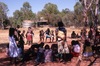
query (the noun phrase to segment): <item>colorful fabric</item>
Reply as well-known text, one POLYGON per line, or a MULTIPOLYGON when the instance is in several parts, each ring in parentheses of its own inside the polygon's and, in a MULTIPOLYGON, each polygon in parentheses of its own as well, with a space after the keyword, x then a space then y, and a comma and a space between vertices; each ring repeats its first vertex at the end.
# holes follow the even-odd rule
POLYGON ((51 60, 52 50, 48 49, 47 50, 46 49, 44 53, 45 57, 45 62, 51 62, 51 60))
POLYGON ((8 55, 11 57, 18 57, 19 56, 19 52, 20 53, 15 41, 15 39, 12 35, 12 37, 9 37, 9 44, 8 55))
POLYGON ((69 53, 69 49, 67 44, 68 43, 64 42, 65 44, 64 45, 62 44, 63 40, 59 41, 58 42, 58 53, 69 53))

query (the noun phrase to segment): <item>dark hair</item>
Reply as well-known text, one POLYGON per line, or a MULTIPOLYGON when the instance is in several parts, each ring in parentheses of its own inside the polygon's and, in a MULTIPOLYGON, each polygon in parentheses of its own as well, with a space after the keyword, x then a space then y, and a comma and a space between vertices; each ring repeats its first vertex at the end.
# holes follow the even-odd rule
POLYGON ((39 46, 42 47, 44 46, 44 42, 41 42, 39 46))
POLYGON ((45 49, 50 49, 49 45, 45 45, 45 49))
POLYGON ((58 45, 56 44, 52 44, 51 47, 52 50, 57 49, 58 49, 58 45))
POLYGON ((20 27, 20 25, 17 25, 18 30, 20 27))
POLYGON ((25 32, 25 30, 22 31, 25 32))
POLYGON ((71 45, 75 45, 75 40, 72 40, 71 43, 71 45))
POLYGON ((62 21, 58 22, 58 27, 64 27, 64 25, 62 21))
POLYGON ((15 28, 14 30, 14 28, 10 28, 9 31, 9 35, 10 37, 14 35, 15 28))
POLYGON ((17 32, 20 37, 20 35, 21 31, 19 31, 17 32))
POLYGON ((85 40, 85 44, 86 46, 90 46, 90 42, 87 40, 85 40))
POLYGON ((76 44, 80 46, 80 44, 78 40, 76 40, 75 43, 76 44))
POLYGON ((28 27, 28 29, 31 29, 31 27, 28 27))

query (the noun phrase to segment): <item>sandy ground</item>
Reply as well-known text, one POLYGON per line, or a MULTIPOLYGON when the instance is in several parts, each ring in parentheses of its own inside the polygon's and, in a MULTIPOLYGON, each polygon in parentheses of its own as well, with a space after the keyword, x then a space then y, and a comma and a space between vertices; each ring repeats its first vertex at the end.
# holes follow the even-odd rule
MULTIPOLYGON (((9 60, 7 56, 5 50, 7 42, 8 44, 9 42, 8 37, 9 31, 7 30, 0 30, 0 50, 1 48, 0 53, 0 66, 12 66, 14 65, 9 65, 9 60)), ((68 62, 65 64, 57 62, 51 63, 40 64, 39 66, 76 66, 76 64, 77 58, 75 57, 70 61, 72 62, 68 62)), ((39 43, 39 30, 43 29, 44 31, 48 28, 46 27, 42 28, 33 28, 34 35, 33 42, 35 43, 39 43)), ((67 41, 69 45, 72 39, 69 38, 71 34, 71 33, 73 30, 77 33, 80 34, 81 29, 75 28, 66 28, 67 30, 67 41)), ((91 62, 89 61, 83 60, 80 64, 80 66, 87 66, 93 61, 94 61, 95 57, 94 59, 93 57, 89 59, 91 59, 91 62)), ((100 66, 100 62, 99 64, 100 61, 100 58, 97 58, 95 62, 92 66, 100 66)), ((31 60, 27 62, 26 61, 25 66, 34 66, 34 64, 32 60, 31 60)), ((28 45, 24 45, 24 46, 26 50, 31 46, 28 45)), ((27 28, 20 28, 21 32, 23 30, 27 31, 27 28)), ((51 30, 55 30, 57 28, 50 28, 51 30)), ((48 44, 52 44, 50 43, 45 43, 48 44)), ((20 66, 20 63, 17 65, 20 66)), ((25 40, 26 42, 26 39, 25 40)))

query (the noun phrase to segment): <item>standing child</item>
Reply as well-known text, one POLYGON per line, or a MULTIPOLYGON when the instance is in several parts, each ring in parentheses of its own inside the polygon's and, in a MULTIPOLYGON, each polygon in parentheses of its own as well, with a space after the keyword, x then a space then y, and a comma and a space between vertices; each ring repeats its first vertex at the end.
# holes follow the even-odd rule
POLYGON ((54 32, 55 31, 51 30, 51 41, 54 42, 54 32))
POLYGON ((10 58, 11 63, 14 63, 16 65, 17 58, 19 55, 18 46, 17 48, 17 43, 18 43, 15 37, 16 34, 17 36, 17 32, 14 28, 10 28, 9 31, 9 43, 8 54, 10 58))
POLYGON ((51 41, 50 30, 48 27, 46 31, 45 30, 46 36, 46 43, 48 38, 50 39, 50 43, 51 41))
POLYGON ((23 38, 24 40, 25 36, 25 30, 23 30, 23 33, 22 31, 21 35, 23 38))
POLYGON ((32 45, 32 35, 31 31, 28 31, 26 34, 27 43, 30 45, 31 43, 32 45))
POLYGON ((23 59, 24 53, 24 39, 22 35, 20 33, 22 32, 18 32, 19 38, 19 42, 18 43, 20 47, 20 51, 21 49, 20 54, 22 59, 23 59))
POLYGON ((40 36, 39 34, 40 38, 40 41, 44 42, 44 31, 42 30, 40 30, 40 36))

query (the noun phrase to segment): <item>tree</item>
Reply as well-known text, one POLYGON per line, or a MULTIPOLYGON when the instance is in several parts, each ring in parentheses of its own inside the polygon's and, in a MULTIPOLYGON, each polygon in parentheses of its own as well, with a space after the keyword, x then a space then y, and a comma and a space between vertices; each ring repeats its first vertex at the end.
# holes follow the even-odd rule
POLYGON ((6 4, 2 2, 0 2, 0 18, 2 29, 4 29, 4 22, 7 18, 7 16, 8 8, 6 4))
MULTIPOLYGON (((100 3, 100 0, 79 0, 83 7, 83 22, 87 24, 89 21, 89 17, 88 12, 92 12, 91 13, 93 19, 93 23, 92 27, 96 27, 97 29, 98 16, 99 7, 100 3)), ((82 54, 83 52, 81 52, 77 62, 78 65, 80 66, 80 63, 82 58, 82 54)), ((83 51, 83 44, 81 44, 81 50, 83 51)), ((96 35, 92 36, 92 37, 96 37, 94 36, 96 35)), ((85 24, 84 28, 86 26, 85 24)), ((86 38, 85 37, 85 39, 86 39, 86 38)), ((76 64, 76 66, 77 66, 77 65, 76 64)), ((90 66, 90 65, 89 64, 89 66, 90 66)))
POLYGON ((13 23, 15 23, 15 19, 13 17, 9 17, 10 25, 12 27, 16 25, 13 23))
POLYGON ((30 6, 29 2, 24 2, 23 5, 22 9, 21 7, 21 11, 23 14, 23 20, 30 20, 34 18, 35 18, 35 14, 33 13, 31 9, 31 4, 30 6))
POLYGON ((61 17, 62 17, 66 15, 66 13, 70 12, 71 11, 67 8, 63 9, 62 9, 61 13, 60 11, 61 17))
POLYGON ((98 14, 100 2, 100 0, 79 0, 80 2, 81 4, 82 2, 83 9, 84 7, 83 12, 84 20, 83 21, 84 23, 88 23, 89 22, 87 12, 90 11, 91 11, 92 15, 93 17, 94 15, 93 20, 94 20, 93 23, 95 27, 97 27, 98 19, 98 14))
POLYGON ((65 26, 69 26, 74 25, 74 12, 69 10, 70 9, 66 8, 62 10, 61 13, 62 17, 61 15, 62 19, 63 23, 64 21, 65 26))
POLYGON ((54 22, 55 22, 53 17, 55 17, 56 15, 56 18, 59 12, 57 5, 51 3, 47 3, 46 5, 45 3, 44 9, 43 7, 42 11, 38 12, 38 17, 44 17, 47 21, 48 19, 48 23, 51 24, 54 22))
POLYGON ((76 25, 78 24, 79 25, 80 23, 80 26, 84 24, 81 20, 83 19, 82 13, 83 9, 82 4, 79 2, 77 2, 74 6, 74 18, 76 25))
POLYGON ((23 20, 23 16, 21 11, 17 10, 13 13, 13 17, 14 21, 13 24, 16 25, 21 25, 21 23, 23 20))

